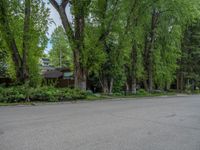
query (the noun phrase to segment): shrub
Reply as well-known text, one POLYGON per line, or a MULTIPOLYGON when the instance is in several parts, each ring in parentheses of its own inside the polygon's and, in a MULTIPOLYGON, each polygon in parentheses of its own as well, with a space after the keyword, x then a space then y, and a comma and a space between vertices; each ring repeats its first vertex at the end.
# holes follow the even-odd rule
POLYGON ((124 93, 116 92, 117 93, 113 93, 113 96, 124 96, 124 93))
POLYGON ((63 95, 61 96, 62 98, 62 100, 70 100, 85 99, 87 96, 87 92, 83 91, 79 89, 71 89, 65 88, 67 89, 63 89, 62 92, 63 95))
POLYGON ((3 91, 4 91, 2 86, 1 88, 0 86, 0 102, 3 102, 3 91))
POLYGON ((15 86, 7 88, 1 88, 0 86, 0 102, 7 102, 11 103, 16 102, 21 102, 30 100, 31 101, 46 101, 50 102, 65 101, 72 100, 85 99, 87 96, 87 92, 77 89, 61 88, 57 88, 49 86, 44 87, 32 88, 28 87, 24 85, 25 86, 15 86))
POLYGON ((17 87, 5 88, 1 89, 1 102, 10 102, 8 103, 18 102, 25 101, 26 99, 26 93, 25 88, 24 88, 20 86, 15 86, 17 87))
POLYGON ((149 94, 146 90, 142 89, 140 89, 137 91, 137 95, 148 95, 149 94))
POLYGON ((59 93, 60 91, 58 89, 51 87, 37 87, 39 88, 35 88, 33 91, 32 95, 30 97, 31 101, 58 101, 59 93))

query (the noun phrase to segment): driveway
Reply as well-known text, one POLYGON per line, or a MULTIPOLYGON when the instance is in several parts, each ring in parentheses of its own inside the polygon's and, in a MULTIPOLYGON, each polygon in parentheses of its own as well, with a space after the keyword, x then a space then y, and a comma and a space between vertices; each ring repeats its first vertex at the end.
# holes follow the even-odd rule
POLYGON ((167 98, 163 97, 157 98, 138 99, 103 101, 85 102, 81 102, 70 104, 42 105, 36 106, 16 106, 0 107, 0 150, 200 150, 200 96, 186 96, 184 97, 175 97, 167 98))

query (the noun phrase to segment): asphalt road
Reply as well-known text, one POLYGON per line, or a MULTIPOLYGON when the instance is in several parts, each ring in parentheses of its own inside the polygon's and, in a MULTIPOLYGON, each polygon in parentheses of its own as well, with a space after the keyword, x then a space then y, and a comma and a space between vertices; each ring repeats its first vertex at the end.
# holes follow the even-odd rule
POLYGON ((157 98, 130 100, 103 101, 87 102, 82 102, 71 104, 42 105, 38 106, 21 106, 0 107, 0 150, 200 150, 200 96, 188 96, 190 97, 157 98))

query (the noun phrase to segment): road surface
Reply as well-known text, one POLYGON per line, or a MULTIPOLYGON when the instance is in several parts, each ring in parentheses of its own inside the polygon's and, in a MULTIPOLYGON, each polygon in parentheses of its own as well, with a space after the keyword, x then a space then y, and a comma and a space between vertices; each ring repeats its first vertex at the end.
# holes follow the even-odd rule
POLYGON ((188 96, 184 97, 175 97, 167 98, 163 97, 157 98, 138 99, 103 101, 70 103, 66 104, 60 104, 32 106, 18 106, 0 107, 0 150, 200 150, 200 96, 188 96))

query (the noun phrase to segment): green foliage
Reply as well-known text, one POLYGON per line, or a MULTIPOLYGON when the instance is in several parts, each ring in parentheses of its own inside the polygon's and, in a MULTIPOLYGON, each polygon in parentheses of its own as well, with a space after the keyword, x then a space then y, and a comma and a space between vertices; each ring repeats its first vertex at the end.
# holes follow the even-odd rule
MULTIPOLYGON (((78 77, 85 73, 89 77, 95 78, 96 82, 100 81, 102 88, 107 88, 107 92, 119 92, 128 84, 132 85, 134 83, 127 83, 129 78, 137 80, 137 84, 143 81, 149 81, 150 73, 153 76, 154 86, 159 89, 163 89, 170 86, 171 83, 175 81, 177 70, 184 74, 184 80, 189 79, 191 83, 195 82, 195 86, 198 86, 200 78, 200 70, 199 66, 200 55, 199 48, 200 34, 199 32, 200 26, 198 21, 200 16, 200 0, 120 0, 86 0, 82 1, 69 1, 69 6, 73 20, 65 18, 64 28, 60 26, 56 28, 51 37, 51 43, 53 46, 49 53, 51 63, 56 67, 76 67, 81 70, 76 76, 78 77)), ((49 20, 49 11, 42 0, 33 0, 31 7, 31 27, 30 34, 31 40, 27 56, 30 80, 29 85, 36 87, 40 84, 41 80, 39 67, 39 60, 42 56, 43 52, 48 40, 46 36, 49 20)), ((21 57, 22 55, 24 16, 24 0, 9 0, 6 4, 8 21, 21 57)), ((0 38, 0 68, 1 73, 9 74, 13 79, 16 75, 14 71, 14 63, 12 59, 12 55, 5 43, 5 38, 2 33, 6 30, 1 27, 0 38)), ((46 88, 39 89, 35 91, 37 97, 41 100, 46 98, 51 101, 76 98, 70 88, 66 91, 50 88, 46 88), (64 97, 59 97, 61 92, 64 97)))
POLYGON ((195 90, 195 87, 199 87, 200 75, 200 33, 200 23, 198 18, 197 20, 190 25, 186 27, 183 38, 181 48, 182 52, 181 55, 181 59, 179 60, 179 64, 178 75, 183 77, 182 83, 183 87, 181 87, 187 91, 195 90))
POLYGON ((22 87, 16 86, 18 87, 12 86, 14 87, 6 88, 1 88, 0 91, 1 95, 0 93, 1 96, 0 97, 1 100, 0 101, 3 102, 9 102, 7 103, 18 102, 25 101, 26 99, 26 90, 28 90, 24 87, 22 87))
POLYGON ((91 74, 95 74, 97 76, 99 75, 99 71, 101 68, 101 67, 106 60, 106 54, 103 50, 103 45, 97 41, 100 39, 98 39, 100 35, 99 34, 99 29, 95 27, 92 27, 89 23, 85 30, 85 50, 83 54, 82 54, 83 56, 82 61, 85 67, 86 66, 87 68, 89 73, 91 74))
MULTIPOLYGON (((28 51, 26 55, 27 59, 27 66, 29 74, 29 79, 31 84, 32 83, 36 84, 39 82, 39 78, 37 79, 35 78, 39 76, 39 60, 41 57, 48 41, 48 39, 46 35, 47 30, 48 32, 49 16, 50 12, 49 11, 45 4, 42 0, 32 0, 31 3, 31 11, 30 26, 30 30, 28 34, 31 40, 25 39, 30 42, 28 44, 29 46, 28 51)), ((11 32, 9 35, 4 34, 8 32, 9 31, 5 31, 5 27, 1 23, 0 26, 0 33, 4 33, 3 40, 6 43, 8 43, 8 39, 12 38, 6 36, 13 36, 14 41, 16 42, 16 46, 19 52, 21 59, 20 61, 22 61, 23 55, 23 45, 24 39, 23 41, 24 31, 24 23, 25 13, 24 15, 25 7, 25 1, 23 0, 13 0, 11 1, 6 1, 1 3, 3 3, 7 6, 6 8, 6 12, 7 16, 6 20, 10 28, 11 32)), ((7 71, 8 75, 12 78, 16 78, 16 68, 15 64, 16 62, 12 59, 13 53, 12 48, 7 44, 5 45, 4 49, 7 53, 8 57, 5 63, 7 67, 7 71)), ((3 18, 1 15, 4 15, 0 13, 1 20, 3 18)))
POLYGON ((0 76, 7 76, 7 71, 6 60, 8 56, 7 57, 7 52, 2 48, 0 46, 0 76))
POLYGON ((73 62, 72 57, 72 51, 70 47, 68 39, 64 30, 61 26, 58 26, 54 31, 51 36, 51 40, 52 48, 49 53, 49 56, 51 64, 56 67, 72 67, 73 62))
POLYGON ((42 87, 32 88, 27 85, 29 84, 22 86, 15 86, 7 88, 4 88, 0 87, 0 102, 14 103, 16 102, 35 101, 54 102, 63 101, 76 100, 80 99, 84 99, 87 97, 87 93, 84 91, 77 89, 60 88, 50 87, 42 87))
POLYGON ((33 94, 32 92, 31 100, 36 101, 63 101, 72 100, 85 99, 87 95, 86 92, 84 92, 80 90, 76 89, 60 88, 60 89, 52 87, 40 87, 42 88, 37 88, 34 92, 33 94))
POLYGON ((149 93, 143 89, 139 89, 136 94, 139 95, 143 96, 148 95, 149 95, 149 93))

